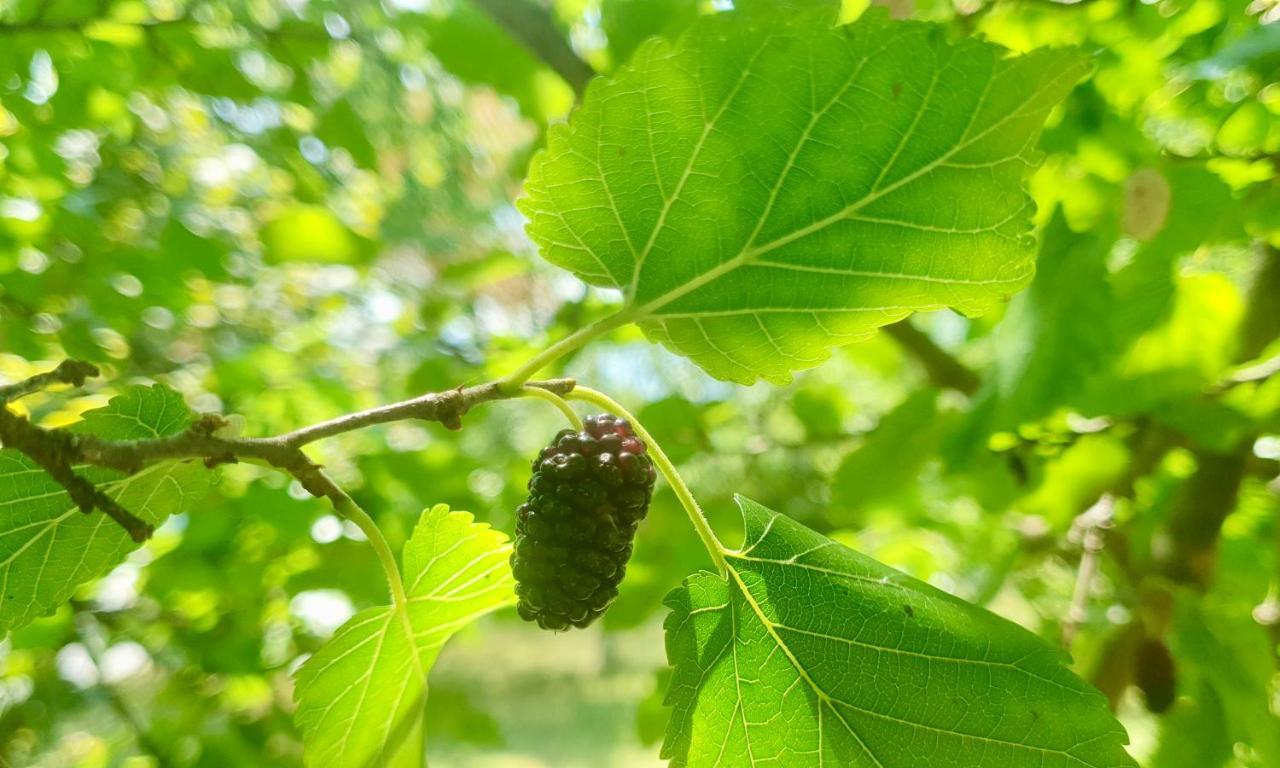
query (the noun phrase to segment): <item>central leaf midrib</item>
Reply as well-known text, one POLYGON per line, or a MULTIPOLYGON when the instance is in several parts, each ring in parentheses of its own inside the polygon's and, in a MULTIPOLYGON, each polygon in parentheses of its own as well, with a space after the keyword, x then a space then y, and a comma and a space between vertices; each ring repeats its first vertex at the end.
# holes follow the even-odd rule
MULTIPOLYGON (((776 645, 786 656, 799 676, 806 682, 819 700, 820 706, 825 705, 833 711, 866 754, 874 761, 879 768, 887 768, 833 704, 833 699, 812 678, 804 667, 795 656, 786 642, 777 635, 772 623, 767 619, 735 567, 729 566, 726 570, 734 578, 740 592, 766 631, 773 639, 776 645)), ((817 746, 820 753, 824 746, 820 740, 817 746)))
MULTIPOLYGON (((408 603, 399 603, 393 606, 392 610, 399 615, 406 638, 409 653, 417 680, 422 689, 421 706, 412 716, 419 719, 425 711, 427 692, 427 676, 426 671, 422 665, 411 621, 408 615, 408 603)), ((408 680, 397 695, 391 710, 393 714, 399 709, 405 693, 409 689, 408 680)), ((385 754, 385 750, 388 745, 384 737, 381 754, 385 754)), ((389 736, 392 724, 389 719, 387 731, 389 736)))

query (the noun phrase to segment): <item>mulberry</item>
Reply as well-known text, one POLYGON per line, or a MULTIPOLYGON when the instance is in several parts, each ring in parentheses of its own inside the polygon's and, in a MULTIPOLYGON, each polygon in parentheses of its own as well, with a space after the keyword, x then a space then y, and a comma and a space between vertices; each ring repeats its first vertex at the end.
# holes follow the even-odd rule
POLYGON ((586 417, 582 431, 562 430, 534 461, 528 500, 518 508, 515 542, 511 562, 517 584, 518 614, 545 629, 560 631, 572 626, 586 627, 600 616, 616 598, 630 556, 637 526, 647 513, 657 473, 643 441, 633 434, 629 422, 608 414, 586 417))

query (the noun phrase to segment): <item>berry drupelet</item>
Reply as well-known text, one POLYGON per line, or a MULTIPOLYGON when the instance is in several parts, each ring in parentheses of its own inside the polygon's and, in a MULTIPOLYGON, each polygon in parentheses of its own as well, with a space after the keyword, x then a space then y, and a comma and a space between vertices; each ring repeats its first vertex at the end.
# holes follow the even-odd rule
POLYGON ((615 599, 630 556, 637 526, 647 513, 657 473, 643 441, 634 435, 628 422, 606 413, 585 418, 582 431, 562 430, 534 461, 528 500, 518 508, 515 542, 511 562, 517 583, 519 616, 548 630, 564 630, 571 626, 585 627, 599 617, 615 599))

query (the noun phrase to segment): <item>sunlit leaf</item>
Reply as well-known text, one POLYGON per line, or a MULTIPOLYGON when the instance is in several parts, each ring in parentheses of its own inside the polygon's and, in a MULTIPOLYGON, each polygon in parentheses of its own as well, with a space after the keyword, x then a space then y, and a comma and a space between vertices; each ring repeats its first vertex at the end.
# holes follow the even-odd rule
MULTIPOLYGON (((138 546, 121 527, 102 512, 83 514, 61 486, 26 456, 12 450, 0 450, 0 634, 49 612, 67 600, 78 586, 107 572, 138 546)), ((196 503, 207 492, 209 471, 199 462, 169 462, 155 464, 127 477, 109 470, 80 468, 81 472, 132 513, 154 525, 196 503)), ((112 440, 148 439, 173 434, 187 427, 192 417, 179 393, 162 386, 130 388, 102 408, 88 412, 72 430, 112 440)))
POLYGON ((476 522, 468 512, 451 512, 446 505, 437 505, 423 514, 404 550, 403 574, 408 601, 406 606, 383 606, 362 611, 342 626, 331 640, 298 670, 295 697, 299 706, 294 718, 304 733, 307 766, 330 768, 365 766, 421 766, 423 759, 423 715, 427 694, 427 674, 445 642, 458 630, 482 615, 514 603, 514 584, 508 565, 510 547, 504 535, 476 522))
POLYGON ((718 377, 746 383, 762 378, 778 382, 827 358, 833 345, 854 341, 916 310, 952 307, 978 314, 1027 284, 1033 271, 1033 243, 1028 235, 1032 205, 1022 186, 1045 115, 1088 69, 1079 55, 1062 49, 1009 58, 997 47, 971 40, 949 45, 938 26, 890 21, 879 11, 848 27, 832 27, 827 14, 792 13, 785 20, 738 11, 700 18, 675 45, 658 38, 645 44, 615 77, 596 83, 568 125, 552 128, 547 149, 534 162, 521 206, 545 258, 591 283, 623 290, 628 304, 621 316, 718 377))
POLYGON ((1066 657, 1020 627, 886 567, 740 496, 747 534, 742 550, 726 552, 727 574, 697 573, 668 599, 667 652, 676 669, 667 697, 674 710, 663 751, 675 766, 866 766, 872 768, 1035 766, 1042 768, 1126 768, 1137 765, 1124 751, 1125 734, 1108 709, 1104 697, 1065 668, 1066 657))

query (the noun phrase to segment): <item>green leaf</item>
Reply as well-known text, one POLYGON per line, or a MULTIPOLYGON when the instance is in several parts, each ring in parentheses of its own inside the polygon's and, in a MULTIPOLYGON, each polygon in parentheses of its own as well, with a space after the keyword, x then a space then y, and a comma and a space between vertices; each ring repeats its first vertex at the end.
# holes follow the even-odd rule
POLYGON ((1029 290, 1015 298, 995 331, 994 363, 986 396, 996 399, 990 429, 1008 429, 1044 417, 1060 406, 1073 403, 1095 371, 1106 369, 1118 353, 1113 335, 1099 330, 1114 314, 1115 304, 1105 262, 1112 239, 1090 234, 1076 234, 1069 229, 1064 216, 1056 214, 1046 227, 1035 280, 1029 290))
POLYGON ((886 415, 860 446, 844 457, 833 479, 832 492, 838 511, 830 515, 834 524, 842 525, 855 523, 854 513, 870 508, 899 494, 916 492, 916 480, 921 470, 934 454, 940 436, 943 419, 938 408, 936 391, 925 389, 913 394, 886 415))
POLYGON ((514 582, 507 564, 511 549, 505 535, 473 521, 473 515, 438 505, 423 513, 404 551, 404 572, 407 606, 382 606, 360 612, 340 628, 333 638, 298 670, 295 697, 298 705, 295 720, 303 732, 308 766, 330 768, 353 766, 420 766, 423 759, 423 714, 427 693, 427 673, 445 642, 461 627, 487 613, 514 604, 514 582))
POLYGON ((1205 682, 1195 689, 1194 698, 1184 696, 1171 713, 1161 719, 1159 746, 1150 764, 1159 768, 1217 768, 1227 764, 1232 755, 1232 742, 1221 700, 1213 686, 1205 682))
MULTIPOLYGON (((84 515, 59 484, 27 457, 13 450, 0 450, 0 634, 25 624, 65 603, 79 585, 105 574, 138 546, 120 526, 99 511, 84 515)), ((131 476, 96 468, 79 470, 132 513, 154 525, 197 502, 207 492, 209 472, 199 462, 170 462, 155 464, 131 476)), ((192 416, 179 393, 165 386, 133 387, 111 400, 106 407, 90 411, 70 430, 113 440, 147 439, 178 433, 189 425, 192 416)))
POLYGON ((284 209, 262 228, 261 235, 265 258, 272 263, 309 262, 324 264, 347 264, 357 260, 358 252, 353 235, 333 213, 324 207, 311 205, 293 205, 284 209))
POLYGON ((1065 668, 1066 656, 1019 627, 869 559, 745 498, 738 497, 747 530, 743 550, 726 552, 727 576, 697 573, 668 598, 667 647, 675 672, 667 697, 674 710, 663 752, 675 766, 866 766, 874 768, 1033 766, 1040 768, 1118 768, 1136 765, 1123 749, 1126 734, 1109 712, 1104 697, 1065 668))
POLYGON ((831 27, 826 13, 792 13, 785 19, 739 11, 699 18, 676 44, 650 39, 615 77, 596 81, 569 123, 551 129, 547 148, 535 159, 520 206, 545 257, 590 283, 622 290, 628 303, 620 319, 639 323, 645 333, 724 380, 786 382, 791 371, 816 365, 838 344, 850 343, 913 312, 950 306, 969 314, 981 312, 1028 284, 1035 253, 1029 233, 1033 204, 1021 186, 1047 113, 1088 69, 1075 52, 1054 49, 1012 58, 996 46, 969 40, 950 45, 939 26, 892 21, 876 10, 849 27, 831 27))
POLYGON ((559 77, 505 30, 470 2, 459 2, 443 12, 428 13, 424 22, 430 34, 429 49, 448 72, 466 83, 487 85, 516 99, 524 113, 541 122, 563 116, 572 104, 573 92, 559 77))
POLYGON ((606 35, 610 52, 615 63, 626 62, 645 39, 658 35, 673 39, 698 17, 698 5, 687 0, 604 0, 601 4, 601 26, 606 35))

